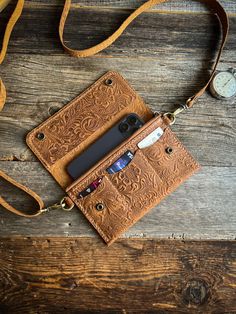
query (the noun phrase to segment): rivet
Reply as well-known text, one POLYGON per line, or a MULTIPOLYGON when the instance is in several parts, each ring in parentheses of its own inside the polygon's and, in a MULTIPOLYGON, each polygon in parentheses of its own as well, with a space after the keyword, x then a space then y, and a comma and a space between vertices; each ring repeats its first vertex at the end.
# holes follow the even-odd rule
POLYGON ((171 147, 167 147, 165 150, 167 154, 172 154, 173 152, 173 148, 171 147))
POLYGON ((111 79, 107 79, 105 82, 106 85, 108 86, 112 86, 113 84, 113 80, 111 79))
POLYGON ((45 139, 45 134, 41 132, 40 132, 36 134, 36 138, 41 141, 45 139))
POLYGON ((98 211, 102 211, 104 209, 104 205, 102 203, 98 203, 97 205, 96 203, 96 208, 98 211))

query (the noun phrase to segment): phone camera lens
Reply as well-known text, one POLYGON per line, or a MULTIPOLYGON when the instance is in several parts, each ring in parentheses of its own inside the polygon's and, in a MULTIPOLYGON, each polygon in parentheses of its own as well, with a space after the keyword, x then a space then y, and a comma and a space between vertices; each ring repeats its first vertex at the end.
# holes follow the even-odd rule
POLYGON ((137 118, 134 116, 130 116, 128 119, 128 123, 131 125, 135 125, 137 122, 137 118))
POLYGON ((127 132, 129 129, 129 125, 126 123, 121 123, 119 127, 120 131, 123 132, 127 132))

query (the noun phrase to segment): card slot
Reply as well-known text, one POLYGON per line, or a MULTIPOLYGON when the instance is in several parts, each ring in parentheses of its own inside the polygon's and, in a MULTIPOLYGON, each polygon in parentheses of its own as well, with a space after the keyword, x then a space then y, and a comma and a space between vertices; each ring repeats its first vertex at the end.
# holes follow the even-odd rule
POLYGON ((91 183, 94 180, 98 177, 103 175, 106 173, 106 169, 118 159, 123 154, 128 150, 130 150, 134 153, 138 149, 137 144, 139 142, 155 129, 160 126, 165 130, 166 126, 163 121, 161 116, 156 116, 151 120, 147 123, 128 139, 121 144, 100 161, 93 167, 82 176, 76 180, 71 184, 69 186, 66 190, 67 191, 71 190, 76 184, 76 186, 80 185, 81 190, 91 183))
POLYGON ((154 204, 162 197, 163 193, 162 188, 163 184, 161 179, 157 173, 150 164, 139 148, 135 154, 134 158, 132 160, 125 168, 118 172, 114 174, 109 174, 108 176, 110 180, 120 193, 125 197, 129 204, 133 208, 132 215, 134 220, 137 220, 143 212, 144 207, 150 208, 154 204))
POLYGON ((99 186, 90 194, 83 198, 78 198, 78 190, 76 187, 68 192, 68 194, 82 212, 107 243, 112 243, 129 225, 133 223, 132 218, 132 212, 130 207, 124 196, 118 192, 116 188, 108 178, 105 174, 99 186))
POLYGON ((120 171, 114 174, 102 173, 102 181, 94 191, 83 198, 79 198, 78 195, 81 190, 81 186, 79 183, 67 192, 70 197, 104 239, 106 243, 111 243, 123 232, 131 225, 135 223, 139 218, 143 216, 144 212, 153 206, 157 201, 162 199, 163 195, 162 187, 163 185, 161 180, 146 158, 142 153, 140 149, 137 149, 133 158, 127 166, 120 171))
POLYGON ((147 159, 150 164, 157 173, 158 175, 167 186, 171 186, 175 183, 179 183, 183 181, 183 177, 187 177, 195 171, 195 169, 199 167, 198 163, 194 160, 190 153, 189 153, 171 130, 170 128, 166 128, 161 138, 156 142, 150 146, 146 148, 141 149, 142 153, 147 159))
POLYGON ((115 239, 143 216, 148 210, 156 205, 167 195, 178 187, 182 182, 199 168, 198 164, 186 150, 173 133, 168 127, 163 128, 164 132, 160 139, 150 146, 140 150, 136 144, 161 124, 152 122, 146 129, 120 148, 116 150, 105 159, 93 170, 83 178, 78 180, 67 189, 67 193, 77 206, 103 238, 107 244, 111 244, 115 239), (134 156, 127 166, 118 172, 113 174, 108 174, 106 169, 128 150, 132 151, 134 156), (99 186, 90 194, 83 198, 78 198, 78 193, 88 186, 92 182, 99 177, 103 178, 99 186))

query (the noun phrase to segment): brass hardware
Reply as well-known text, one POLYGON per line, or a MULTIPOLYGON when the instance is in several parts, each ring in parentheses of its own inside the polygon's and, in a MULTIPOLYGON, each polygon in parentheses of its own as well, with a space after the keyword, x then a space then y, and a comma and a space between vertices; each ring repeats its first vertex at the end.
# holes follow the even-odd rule
POLYGON ((50 212, 48 211, 54 210, 61 209, 65 211, 69 211, 73 209, 74 205, 74 204, 70 206, 67 205, 66 201, 66 197, 63 197, 61 201, 45 208, 41 209, 40 212, 41 213, 50 212))
POLYGON ((176 116, 184 111, 188 109, 188 108, 187 104, 184 104, 182 105, 173 112, 170 112, 164 113, 164 116, 167 116, 171 122, 170 121, 170 125, 173 125, 176 121, 176 116))
POLYGON ((105 82, 106 85, 108 86, 112 86, 113 84, 113 80, 111 79, 107 79, 105 82))
POLYGON ((62 197, 64 198, 60 201, 60 203, 62 210, 66 211, 70 211, 74 208, 74 204, 73 204, 70 206, 67 205, 66 201, 66 197, 62 197))
POLYGON ((102 203, 98 203, 97 205, 96 203, 96 208, 98 211, 102 211, 104 209, 104 205, 102 203))
POLYGON ((175 115, 173 114, 175 113, 167 112, 166 113, 165 112, 163 116, 165 116, 171 121, 170 124, 171 125, 173 125, 175 123, 176 119, 175 115))
POLYGON ((173 148, 171 147, 167 147, 165 150, 168 155, 169 153, 169 155, 173 153, 173 148))
POLYGON ((40 132, 36 134, 37 139, 41 141, 45 139, 45 134, 41 132, 40 132))

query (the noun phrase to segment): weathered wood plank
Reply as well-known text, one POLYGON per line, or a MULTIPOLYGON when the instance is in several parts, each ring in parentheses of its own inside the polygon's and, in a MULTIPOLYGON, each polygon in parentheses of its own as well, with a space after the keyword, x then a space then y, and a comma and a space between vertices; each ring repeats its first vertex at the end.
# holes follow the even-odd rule
POLYGON ((128 313, 236 313, 236 279, 235 275, 236 271, 235 242, 202 242, 160 241, 144 239, 121 240, 108 248, 98 241, 93 239, 63 238, 47 238, 43 239, 33 238, 2 238, 0 242, 0 313, 128 313))
MULTIPOLYGON (((235 178, 236 172, 236 168, 212 167, 204 167, 201 171, 192 177, 144 217, 129 230, 123 237, 154 237, 167 238, 206 239, 235 239, 236 221, 235 207, 236 201, 236 183, 235 178)), ((37 218, 31 219, 21 218, 7 212, 1 208, 1 221, 0 236, 21 235, 32 236, 30 235, 45 236, 51 235, 64 236, 97 236, 94 230, 80 212, 76 208, 69 213, 65 212, 52 212, 37 218)), ((63 192, 39 163, 31 162, 0 162, 0 169, 4 170, 15 178, 41 195, 47 205, 57 202, 64 194, 63 192)), ((10 187, 5 189, 4 195, 18 208, 22 208, 27 202, 27 208, 31 207, 31 202, 27 201, 26 197, 10 187)))
MULTIPOLYGON (((173 12, 182 12, 191 13, 208 12, 206 6, 202 3, 198 1, 192 0, 194 1, 184 0, 179 1, 175 0, 170 0, 165 3, 154 6, 154 10, 173 12)), ((117 8, 123 8, 134 9, 145 2, 145 0, 96 0, 73 0, 72 3, 72 8, 78 8, 79 6, 100 7, 109 7, 114 9, 117 8)), ((25 6, 27 7, 32 5, 34 6, 38 5, 39 6, 49 6, 62 5, 63 1, 56 0, 48 2, 47 0, 32 0, 26 2, 25 6)), ((224 7, 227 12, 232 14, 236 12, 236 8, 234 0, 220 0, 220 2, 224 7)))
MULTIPOLYGON (((210 56, 209 50, 214 50, 219 36, 219 24, 217 19, 214 15, 198 14, 194 14, 190 16, 186 14, 163 14, 158 13, 145 13, 137 18, 114 44, 104 51, 99 53, 99 56, 118 56, 123 58, 129 56, 145 56, 160 55, 180 53, 185 55, 189 53, 194 53, 198 52, 198 59, 204 57, 204 51, 208 52, 208 59, 210 56), (199 53, 198 49, 203 51, 199 53)), ((62 54, 63 51, 58 38, 58 24, 61 11, 60 7, 49 7, 37 8, 31 7, 25 9, 21 18, 17 24, 12 35, 8 53, 39 54, 62 54)), ((130 11, 109 9, 83 8, 78 11, 75 9, 71 10, 65 30, 65 42, 74 48, 81 49, 89 47, 96 44, 113 33, 120 24, 128 15, 130 11)), ((234 51, 235 16, 230 18, 231 33, 225 50, 230 50, 234 51)), ((0 26, 1 37, 8 17, 7 11, 1 15, 0 26)), ((196 59, 193 54, 192 59, 196 59)))
MULTIPOLYGON (((142 59, 142 65, 139 59, 130 61, 125 58, 121 60, 116 58, 111 58, 108 65, 107 60, 101 59, 97 62, 97 59, 76 60, 65 57, 56 57, 30 56, 30 57, 15 55, 13 60, 2 69, 3 74, 8 91, 8 101, 4 110, 0 116, 0 148, 0 159, 7 160, 14 158, 21 160, 32 160, 32 156, 24 141, 26 133, 46 119, 54 109, 58 109, 72 99, 107 70, 112 69, 116 70, 123 74, 144 99, 147 103, 151 104, 154 110, 163 111, 173 110, 177 103, 181 103, 196 91, 203 84, 205 70, 199 70, 201 62, 192 63, 191 60, 180 60, 177 68, 170 59, 168 64, 163 64, 161 60, 142 59), (149 75, 147 69, 151 68, 154 72, 149 75), (193 73, 200 76, 199 81, 193 73), (145 77, 145 84, 142 82, 145 77), (191 71, 186 70, 191 67, 191 71)), ((234 99, 226 102, 217 101, 207 94, 197 104, 194 109, 184 114, 173 128, 202 165, 220 165, 225 166, 236 165, 236 160, 232 157, 235 150, 235 106, 234 99)))

